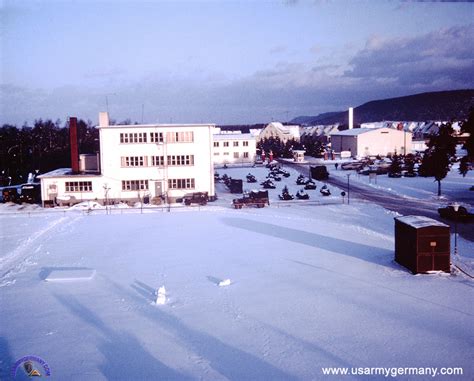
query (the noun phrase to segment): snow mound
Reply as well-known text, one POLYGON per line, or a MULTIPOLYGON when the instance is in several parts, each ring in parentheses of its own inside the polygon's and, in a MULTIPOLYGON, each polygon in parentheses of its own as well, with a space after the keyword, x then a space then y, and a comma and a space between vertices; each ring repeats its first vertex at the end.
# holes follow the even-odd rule
POLYGON ((83 210, 100 209, 104 209, 104 206, 103 206, 97 202, 93 201, 83 201, 85 202, 81 202, 70 207, 69 210, 83 210))
POLYGON ((157 294, 156 305, 162 305, 166 304, 167 299, 166 296, 166 291, 165 286, 162 286, 158 289, 157 294))
POLYGON ((226 279, 221 281, 218 283, 218 286, 222 287, 229 286, 231 284, 231 280, 230 279, 226 279))
POLYGON ((59 268, 57 269, 51 269, 48 273, 44 280, 48 282, 62 282, 79 281, 92 280, 96 273, 96 269, 76 268, 59 268))

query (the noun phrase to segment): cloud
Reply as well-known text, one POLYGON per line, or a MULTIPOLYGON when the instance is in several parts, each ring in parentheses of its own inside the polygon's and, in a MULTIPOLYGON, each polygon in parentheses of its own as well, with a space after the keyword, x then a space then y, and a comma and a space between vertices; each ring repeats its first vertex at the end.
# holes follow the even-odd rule
POLYGON ((286 45, 279 45, 272 47, 269 51, 270 54, 278 54, 287 52, 288 48, 286 45))
POLYGON ((272 120, 283 120, 301 115, 315 115, 323 112, 344 110, 349 106, 357 106, 371 100, 401 96, 427 91, 435 91, 468 88, 474 88, 474 55, 472 51, 474 31, 472 25, 445 29, 415 37, 390 39, 374 36, 368 39, 364 48, 357 52, 346 62, 340 62, 328 56, 309 62, 277 62, 271 67, 241 78, 230 78, 225 75, 204 70, 185 76, 153 73, 139 80, 117 81, 112 84, 99 83, 93 88, 74 86, 63 87, 48 91, 6 86, 0 88, 2 106, 0 123, 15 123, 21 125, 25 120, 32 121, 36 118, 64 119, 71 114, 97 122, 98 112, 107 109, 105 100, 107 94, 111 117, 119 121, 129 118, 133 121, 141 122, 144 108, 144 123, 171 122, 177 123, 208 122, 225 124, 266 122, 272 120))
POLYGON ((382 78, 390 78, 393 85, 410 89, 430 89, 442 84, 446 88, 474 87, 474 53, 471 47, 474 45, 474 25, 467 25, 440 30, 412 38, 384 39, 375 36, 369 39, 364 49, 358 52, 349 62, 351 68, 344 73, 345 77, 356 79, 368 85, 376 85, 382 78))

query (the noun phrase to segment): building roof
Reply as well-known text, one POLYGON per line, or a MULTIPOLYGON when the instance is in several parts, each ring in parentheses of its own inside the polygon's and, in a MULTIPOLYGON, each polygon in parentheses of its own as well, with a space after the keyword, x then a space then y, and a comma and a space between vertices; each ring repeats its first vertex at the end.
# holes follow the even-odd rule
POLYGON ((372 132, 379 129, 375 128, 354 128, 356 129, 352 129, 341 131, 340 131, 330 134, 333 135, 351 136, 355 136, 368 132, 372 132))
POLYGON ((115 125, 99 126, 101 125, 96 126, 97 128, 102 129, 127 128, 170 128, 203 127, 214 127, 215 129, 216 124, 211 123, 205 124, 201 123, 198 123, 194 124, 143 124, 121 125, 115 125))
POLYGON ((66 177, 96 177, 102 175, 99 173, 89 173, 91 172, 83 173, 85 172, 77 173, 73 173, 71 169, 72 168, 60 168, 40 175, 36 177, 39 179, 44 178, 66 177))
POLYGON ((435 226, 448 227, 449 229, 449 226, 439 221, 423 216, 407 215, 409 216, 396 217, 395 220, 397 220, 401 222, 411 226, 417 229, 426 227, 435 226))
POLYGON ((223 133, 225 134, 215 134, 213 135, 213 139, 214 141, 227 140, 255 140, 255 136, 249 133, 233 134, 223 133))

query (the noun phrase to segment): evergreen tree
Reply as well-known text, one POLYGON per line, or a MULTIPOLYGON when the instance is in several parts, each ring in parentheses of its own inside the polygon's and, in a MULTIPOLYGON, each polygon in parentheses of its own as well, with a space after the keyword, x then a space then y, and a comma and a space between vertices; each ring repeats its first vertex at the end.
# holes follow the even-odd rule
POLYGON ((397 173, 401 173, 401 160, 400 156, 399 156, 395 154, 395 155, 392 156, 391 161, 392 161, 390 166, 389 169, 389 173, 393 174, 397 173))
POLYGON ((408 173, 412 175, 414 175, 415 158, 413 154, 407 154, 405 157, 404 162, 405 168, 408 173))
POLYGON ((438 196, 441 196, 441 182, 446 176, 450 169, 451 161, 455 154, 456 141, 453 135, 453 130, 451 124, 449 123, 440 126, 437 134, 431 137, 428 143, 428 148, 425 152, 420 168, 419 172, 421 176, 429 177, 433 176, 438 183, 438 196))
POLYGON ((468 119, 462 124, 461 129, 461 133, 468 133, 469 137, 463 147, 463 148, 467 150, 467 155, 462 158, 460 164, 459 172, 464 176, 466 175, 469 170, 469 163, 473 163, 474 159, 474 108, 471 109, 468 119))

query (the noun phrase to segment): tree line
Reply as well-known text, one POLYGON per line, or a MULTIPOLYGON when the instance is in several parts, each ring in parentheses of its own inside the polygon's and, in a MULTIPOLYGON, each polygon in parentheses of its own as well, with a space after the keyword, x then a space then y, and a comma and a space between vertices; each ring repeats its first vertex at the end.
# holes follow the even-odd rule
MULTIPOLYGON (((69 122, 65 122, 39 119, 34 122, 33 127, 26 124, 19 128, 14 125, 5 124, 0 127, 0 185, 19 184, 26 182, 28 173, 41 174, 55 169, 71 167, 70 155, 69 122)), ((80 153, 95 153, 99 151, 99 132, 89 120, 85 121, 81 119, 77 124, 78 145, 80 153)))

